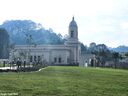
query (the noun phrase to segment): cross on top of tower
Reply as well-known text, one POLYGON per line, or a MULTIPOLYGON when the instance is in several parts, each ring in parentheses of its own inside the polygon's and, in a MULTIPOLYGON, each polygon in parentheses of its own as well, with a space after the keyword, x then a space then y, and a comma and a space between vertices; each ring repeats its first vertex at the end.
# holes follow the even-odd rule
POLYGON ((74 15, 72 18, 73 22, 74 20, 74 15))

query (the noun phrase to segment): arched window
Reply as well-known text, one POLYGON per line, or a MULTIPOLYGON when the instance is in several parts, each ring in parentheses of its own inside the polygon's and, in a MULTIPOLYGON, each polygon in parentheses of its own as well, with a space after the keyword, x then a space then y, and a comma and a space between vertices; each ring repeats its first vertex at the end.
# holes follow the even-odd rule
POLYGON ((61 59, 60 56, 58 61, 60 62, 58 63, 61 63, 61 59))
POLYGON ((73 37, 74 31, 71 31, 71 37, 73 37))

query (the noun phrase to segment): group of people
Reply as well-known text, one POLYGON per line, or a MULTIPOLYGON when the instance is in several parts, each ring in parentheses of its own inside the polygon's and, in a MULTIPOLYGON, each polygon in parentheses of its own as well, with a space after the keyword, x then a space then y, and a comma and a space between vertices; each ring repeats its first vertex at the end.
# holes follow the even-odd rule
POLYGON ((22 63, 24 68, 26 65, 26 61, 21 62, 23 61, 19 60, 18 60, 15 62, 14 60, 10 62, 4 61, 3 62, 3 67, 6 67, 7 64, 11 67, 17 66, 19 69, 22 65, 22 63))

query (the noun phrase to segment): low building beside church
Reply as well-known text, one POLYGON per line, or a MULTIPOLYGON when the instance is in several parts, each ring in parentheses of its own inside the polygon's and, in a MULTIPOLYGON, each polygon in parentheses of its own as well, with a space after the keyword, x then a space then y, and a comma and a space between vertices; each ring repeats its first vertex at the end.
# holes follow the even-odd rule
POLYGON ((49 65, 78 65, 80 62, 81 49, 80 44, 78 37, 78 28, 77 24, 74 19, 74 18, 73 16, 72 20, 69 25, 69 33, 68 31, 69 37, 64 44, 65 45, 35 45, 37 46, 31 45, 16 45, 11 51, 9 60, 10 58, 11 62, 12 60, 16 60, 20 59, 21 61, 32 62, 32 63, 35 62, 40 62, 47 63, 49 65))

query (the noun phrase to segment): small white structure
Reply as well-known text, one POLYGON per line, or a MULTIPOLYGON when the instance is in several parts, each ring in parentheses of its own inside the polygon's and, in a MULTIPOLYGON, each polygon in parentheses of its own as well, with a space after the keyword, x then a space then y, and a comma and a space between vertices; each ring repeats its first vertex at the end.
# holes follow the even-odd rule
POLYGON ((91 60, 93 59, 94 60, 95 59, 95 55, 91 54, 81 54, 80 57, 80 64, 79 65, 80 67, 84 67, 91 66, 91 60))
POLYGON ((69 37, 65 43, 64 45, 36 45, 38 46, 30 45, 16 45, 14 49, 12 51, 11 49, 10 58, 11 61, 15 59, 19 58, 23 61, 32 62, 41 62, 39 61, 47 63, 49 65, 78 65, 80 63, 80 59, 81 49, 80 44, 78 38, 78 27, 74 19, 74 18, 73 16, 72 20, 69 25, 69 37))

